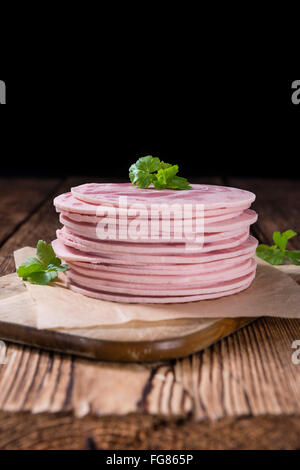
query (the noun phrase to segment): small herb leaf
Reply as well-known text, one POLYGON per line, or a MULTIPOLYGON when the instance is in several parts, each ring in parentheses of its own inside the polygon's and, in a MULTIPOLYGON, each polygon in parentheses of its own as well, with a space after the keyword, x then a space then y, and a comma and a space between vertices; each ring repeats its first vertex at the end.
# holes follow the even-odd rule
POLYGON ((280 232, 274 232, 273 236, 273 240, 277 247, 278 247, 283 251, 285 250, 287 242, 283 242, 285 241, 283 240, 280 232))
POLYGON ((292 264, 296 265, 300 265, 300 250, 289 250, 291 251, 286 251, 286 256, 292 264))
POLYGON ((258 256, 262 259, 273 265, 281 265, 284 260, 285 256, 286 255, 279 250, 279 249, 271 247, 264 245, 259 245, 257 249, 257 256, 258 256))
POLYGON ((39 240, 37 245, 37 249, 36 256, 39 260, 45 269, 49 264, 61 265, 61 259, 57 258, 55 253, 51 244, 47 245, 43 240, 39 240))
POLYGON ((46 285, 58 276, 58 271, 65 271, 68 269, 68 265, 62 265, 60 259, 56 255, 50 243, 48 246, 43 240, 39 240, 37 247, 36 256, 27 258, 17 269, 17 274, 25 280, 30 282, 36 284, 46 285))
POLYGON ((287 230, 287 231, 281 234, 280 232, 274 232, 273 237, 273 239, 275 243, 279 248, 281 251, 285 251, 287 244, 288 240, 296 236, 298 234, 292 230, 287 230))
POLYGON ((159 158, 155 158, 149 155, 141 158, 129 168, 129 176, 133 185, 137 185, 138 188, 147 188, 152 184, 157 189, 172 189, 187 190, 192 189, 186 178, 179 177, 177 174, 179 170, 178 165, 172 165, 159 160, 159 158))
POLYGON ((17 274, 21 277, 25 277, 35 272, 43 271, 43 267, 37 258, 33 257, 29 257, 19 266, 17 270, 17 274))
POLYGON ((68 270, 68 265, 63 265, 57 266, 53 264, 49 264, 47 267, 47 271, 57 271, 57 272, 59 271, 64 272, 68 270))
POLYGON ((274 246, 270 246, 261 244, 257 247, 257 256, 264 260, 273 265, 281 265, 285 260, 289 260, 292 263, 296 265, 300 265, 300 251, 294 250, 286 250, 288 240, 296 236, 298 234, 292 230, 288 230, 282 233, 278 232, 274 232, 273 237, 275 244, 274 246))
POLYGON ((170 182, 170 187, 173 189, 188 190, 192 189, 187 179, 182 177, 176 176, 174 176, 172 180, 170 182))
POLYGON ((47 285, 58 276, 57 272, 53 271, 48 272, 44 271, 42 272, 36 272, 29 275, 26 279, 28 281, 34 284, 45 285, 47 285))
POLYGON ((149 155, 139 159, 135 164, 131 165, 129 172, 130 179, 133 185, 137 185, 140 189, 149 187, 153 182, 153 173, 159 170, 160 166, 160 162, 159 158, 155 158, 149 155))

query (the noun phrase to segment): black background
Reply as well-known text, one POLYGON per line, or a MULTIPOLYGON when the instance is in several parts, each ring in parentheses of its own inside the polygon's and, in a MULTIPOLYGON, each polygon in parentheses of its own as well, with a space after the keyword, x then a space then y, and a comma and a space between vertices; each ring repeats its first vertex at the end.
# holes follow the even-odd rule
POLYGON ((7 87, 7 106, 1 106, 1 173, 5 176, 25 175, 48 176, 82 175, 96 179, 101 176, 127 178, 129 165, 140 157, 149 154, 159 157, 167 162, 180 164, 180 176, 243 176, 299 178, 300 105, 294 106, 291 100, 293 80, 257 76, 218 74, 209 77, 191 73, 180 74, 176 69, 161 75, 158 70, 141 71, 125 67, 119 70, 96 70, 78 73, 56 72, 52 74, 38 73, 3 74, 0 79, 5 80, 7 87))

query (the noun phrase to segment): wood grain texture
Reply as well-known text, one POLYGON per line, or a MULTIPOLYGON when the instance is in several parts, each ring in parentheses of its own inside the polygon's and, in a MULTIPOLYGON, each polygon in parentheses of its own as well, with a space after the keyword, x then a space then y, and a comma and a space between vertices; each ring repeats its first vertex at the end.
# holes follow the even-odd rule
MULTIPOLYGON (((291 228, 300 234, 300 182, 296 180, 283 180, 245 179, 232 178, 227 181, 230 186, 234 186, 254 192, 257 197, 253 207, 259 215, 258 221, 253 227, 253 233, 259 239, 261 243, 273 244, 272 240, 272 236, 275 231, 284 231, 291 228)), ((300 249, 300 237, 290 239, 289 245, 291 249, 300 249)))
MULTIPOLYGON (((167 319, 163 321, 130 321, 124 324, 70 329, 65 324, 65 328, 37 329, 37 307, 42 308, 44 300, 32 294, 32 289, 36 292, 45 289, 40 286, 25 285, 14 272, 8 275, 0 277, 0 330, 2 340, 12 341, 21 344, 38 347, 57 352, 71 354, 99 360, 127 362, 149 362, 165 360, 188 356, 205 348, 255 320, 251 318, 189 318, 167 319)), ((89 308, 83 296, 73 302, 73 308, 68 310, 71 316, 78 306, 82 302, 82 315, 89 308)), ((59 301, 54 300, 46 316, 53 314, 53 308, 57 307, 60 315, 64 314, 64 303, 60 306, 59 301)), ((34 256, 35 250, 31 249, 25 249, 25 256, 34 256)), ((44 294, 48 299, 58 287, 51 287, 49 292, 44 294)), ((107 315, 114 315, 111 306, 107 315)), ((67 291, 71 299, 73 294, 67 291)))
MULTIPOLYGON (((69 191, 71 186, 89 181, 83 178, 73 178, 68 180, 55 180, 55 184, 52 184, 50 193, 47 187, 47 180, 35 180, 35 186, 44 194, 43 198, 39 200, 39 204, 33 205, 32 209, 27 208, 27 212, 22 223, 20 223, 11 228, 11 235, 4 240, 0 246, 0 276, 14 272, 15 269, 13 255, 13 251, 26 245, 34 247, 39 239, 43 239, 48 243, 56 237, 56 231, 60 226, 57 213, 53 205, 53 198, 65 191, 69 191), (46 189, 43 189, 46 183, 46 189)), ((19 179, 14 182, 8 180, 10 184, 11 199, 18 201, 25 197, 19 188, 19 179)), ((27 180, 25 177, 24 184, 26 187, 31 184, 31 179, 27 180)), ((13 203, 8 211, 13 213, 14 209, 13 203)), ((4 214, 8 210, 4 204, 4 210, 4 214)), ((0 198, 0 209, 2 206, 2 198, 0 198)))
POLYGON ((1 222, 0 227, 0 246, 4 243, 9 236, 15 231, 46 201, 54 194, 55 190, 58 186, 60 180, 55 178, 49 179, 44 179, 41 184, 39 180, 32 178, 28 178, 24 179, 20 178, 11 180, 2 177, 0 180, 0 218, 1 222))
POLYGON ((138 450, 142 449, 159 450, 169 449, 230 450, 291 450, 300 448, 300 420, 296 417, 245 417, 237 419, 225 418, 219 421, 195 423, 188 419, 164 419, 156 416, 132 414, 125 417, 104 417, 100 419, 90 416, 78 420, 68 413, 54 414, 46 414, 10 413, 0 412, 0 448, 7 450, 33 449, 38 450, 119 450, 138 450))
POLYGON ((293 321, 277 319, 261 319, 202 352, 168 364, 127 364, 96 362, 52 353, 40 352, 36 349, 9 345, 7 351, 7 364, 0 368, 0 409, 7 411, 25 411, 40 412, 73 411, 78 417, 91 413, 99 416, 110 415, 123 415, 134 412, 140 412, 164 416, 177 416, 186 417, 190 415, 197 421, 247 415, 259 416, 268 414, 273 415, 291 415, 300 414, 299 392, 300 388, 300 375, 299 366, 292 363, 292 344, 299 332, 293 321))
MULTIPOLYGON (((108 364, 8 344, 6 365, 0 366, 0 428, 0 448, 89 448, 94 445, 99 449, 136 448, 175 449, 192 448, 215 449, 232 448, 292 449, 299 448, 300 410, 299 400, 300 380, 300 366, 292 363, 292 343, 300 338, 299 321, 269 318, 259 320, 202 352, 181 360, 172 361, 167 364, 132 365, 108 364), (24 414, 25 410, 36 414, 24 414), (77 420, 73 415, 84 418, 77 420)), ((247 188, 257 193, 256 210, 260 211, 260 219, 254 232, 261 241, 269 242, 273 230, 299 227, 300 213, 299 203, 294 201, 299 195, 299 184, 295 182, 273 182, 231 180, 228 184, 247 188)), ((52 201, 48 201, 26 219, 0 249, 0 271, 2 275, 13 271, 13 260, 10 254, 18 247, 34 244, 40 238, 50 241, 54 236, 58 224, 52 201)), ((57 187, 57 193, 67 190, 73 182, 69 180, 57 187)), ((295 240, 291 246, 300 249, 299 243, 295 240)))

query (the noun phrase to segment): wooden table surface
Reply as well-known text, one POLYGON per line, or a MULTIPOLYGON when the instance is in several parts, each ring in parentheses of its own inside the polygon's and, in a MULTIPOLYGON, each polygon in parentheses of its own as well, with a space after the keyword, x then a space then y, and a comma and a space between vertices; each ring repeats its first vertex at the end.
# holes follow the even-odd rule
MULTIPOLYGON (((7 343, 7 364, 0 366, 0 449, 265 449, 300 449, 300 366, 292 363, 292 343, 300 338, 299 321, 262 318, 206 350, 191 357, 166 363, 145 365, 110 364, 86 360, 7 343)), ((52 205, 53 197, 80 183, 91 181, 91 178, 41 179, 30 178, 18 179, 0 178, 0 276, 14 271, 13 251, 26 245, 35 246, 38 238, 50 242, 55 236, 55 230, 59 226, 57 214, 52 205)), ((296 181, 276 180, 202 178, 194 181, 240 187, 255 192, 258 198, 253 208, 259 212, 259 222, 253 227, 253 233, 261 242, 270 243, 273 231, 291 228, 300 233, 300 183, 296 181)), ((300 250, 300 236, 289 243, 292 248, 300 250)))

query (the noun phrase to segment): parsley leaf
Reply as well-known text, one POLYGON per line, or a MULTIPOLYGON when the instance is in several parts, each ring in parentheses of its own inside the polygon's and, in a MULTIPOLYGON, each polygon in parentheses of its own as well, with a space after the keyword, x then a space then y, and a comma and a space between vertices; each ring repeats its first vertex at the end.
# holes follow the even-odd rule
POLYGON ((257 248, 256 254, 262 259, 273 265, 281 265, 283 262, 285 258, 285 254, 277 248, 268 246, 266 245, 259 245, 257 248))
POLYGON ((62 265, 60 259, 56 255, 50 243, 48 246, 43 240, 39 240, 37 247, 36 256, 27 258, 18 268, 17 271, 18 276, 24 278, 22 279, 35 284, 46 285, 58 276, 58 271, 66 271, 69 267, 66 265, 62 265))
POLYGON ((58 266, 53 264, 49 264, 47 267, 47 271, 54 271, 52 270, 59 272, 59 271, 64 272, 67 270, 68 270, 68 265, 62 265, 62 264, 58 266))
POLYGON ((141 158, 134 164, 130 166, 129 173, 130 179, 133 185, 137 185, 138 188, 147 188, 152 184, 157 189, 172 189, 187 190, 192 189, 187 179, 177 176, 179 169, 178 165, 173 165, 164 162, 157 158, 150 155, 141 158))
POLYGON ((29 257, 20 265, 17 271, 17 272, 20 277, 24 277, 31 274, 35 272, 40 272, 43 267, 39 260, 38 259, 33 257, 29 257))
POLYGON ((285 260, 289 260, 293 264, 300 265, 300 250, 286 250, 288 240, 296 236, 298 234, 292 230, 288 230, 282 233, 278 232, 274 232, 273 236, 274 246, 270 246, 262 244, 259 245, 256 252, 257 256, 264 260, 273 265, 281 265, 285 260))
POLYGON ((188 190, 192 189, 187 179, 182 177, 176 176, 174 176, 170 182, 170 187, 171 189, 188 190))
POLYGON ((48 271, 43 271, 41 272, 35 272, 29 275, 25 280, 30 282, 34 284, 44 285, 48 285, 49 283, 50 282, 56 278, 58 274, 54 271, 46 272, 48 271))
POLYGON ((168 163, 166 163, 162 161, 160 163, 160 167, 158 168, 162 169, 166 169, 172 167, 172 165, 168 163))
POLYGON ((137 184, 138 188, 143 189, 141 188, 146 188, 152 184, 154 178, 153 173, 159 170, 161 162, 160 162, 159 158, 155 158, 149 155, 139 159, 135 164, 131 165, 129 172, 129 176, 131 181, 133 185, 137 184))
POLYGON ((290 251, 286 251, 286 256, 292 264, 300 266, 300 250, 288 250, 290 251))
POLYGON ((287 230, 287 231, 282 233, 282 234, 279 232, 274 232, 273 237, 274 243, 278 246, 280 250, 284 252, 285 251, 288 240, 296 236, 298 234, 292 230, 287 230))
POLYGON ((179 169, 178 165, 174 165, 168 167, 160 168, 157 173, 156 178, 153 182, 155 188, 160 189, 169 188, 172 181, 176 174, 178 173, 179 169))
POLYGON ((49 264, 53 264, 59 266, 61 263, 61 259, 57 258, 55 253, 51 244, 47 245, 43 240, 39 240, 37 244, 37 249, 36 256, 44 267, 46 268, 49 264))
POLYGON ((184 190, 191 189, 187 179, 177 176, 179 170, 178 165, 172 165, 174 166, 169 166, 165 168, 161 168, 157 173, 156 178, 153 182, 155 189, 179 189, 184 190))

